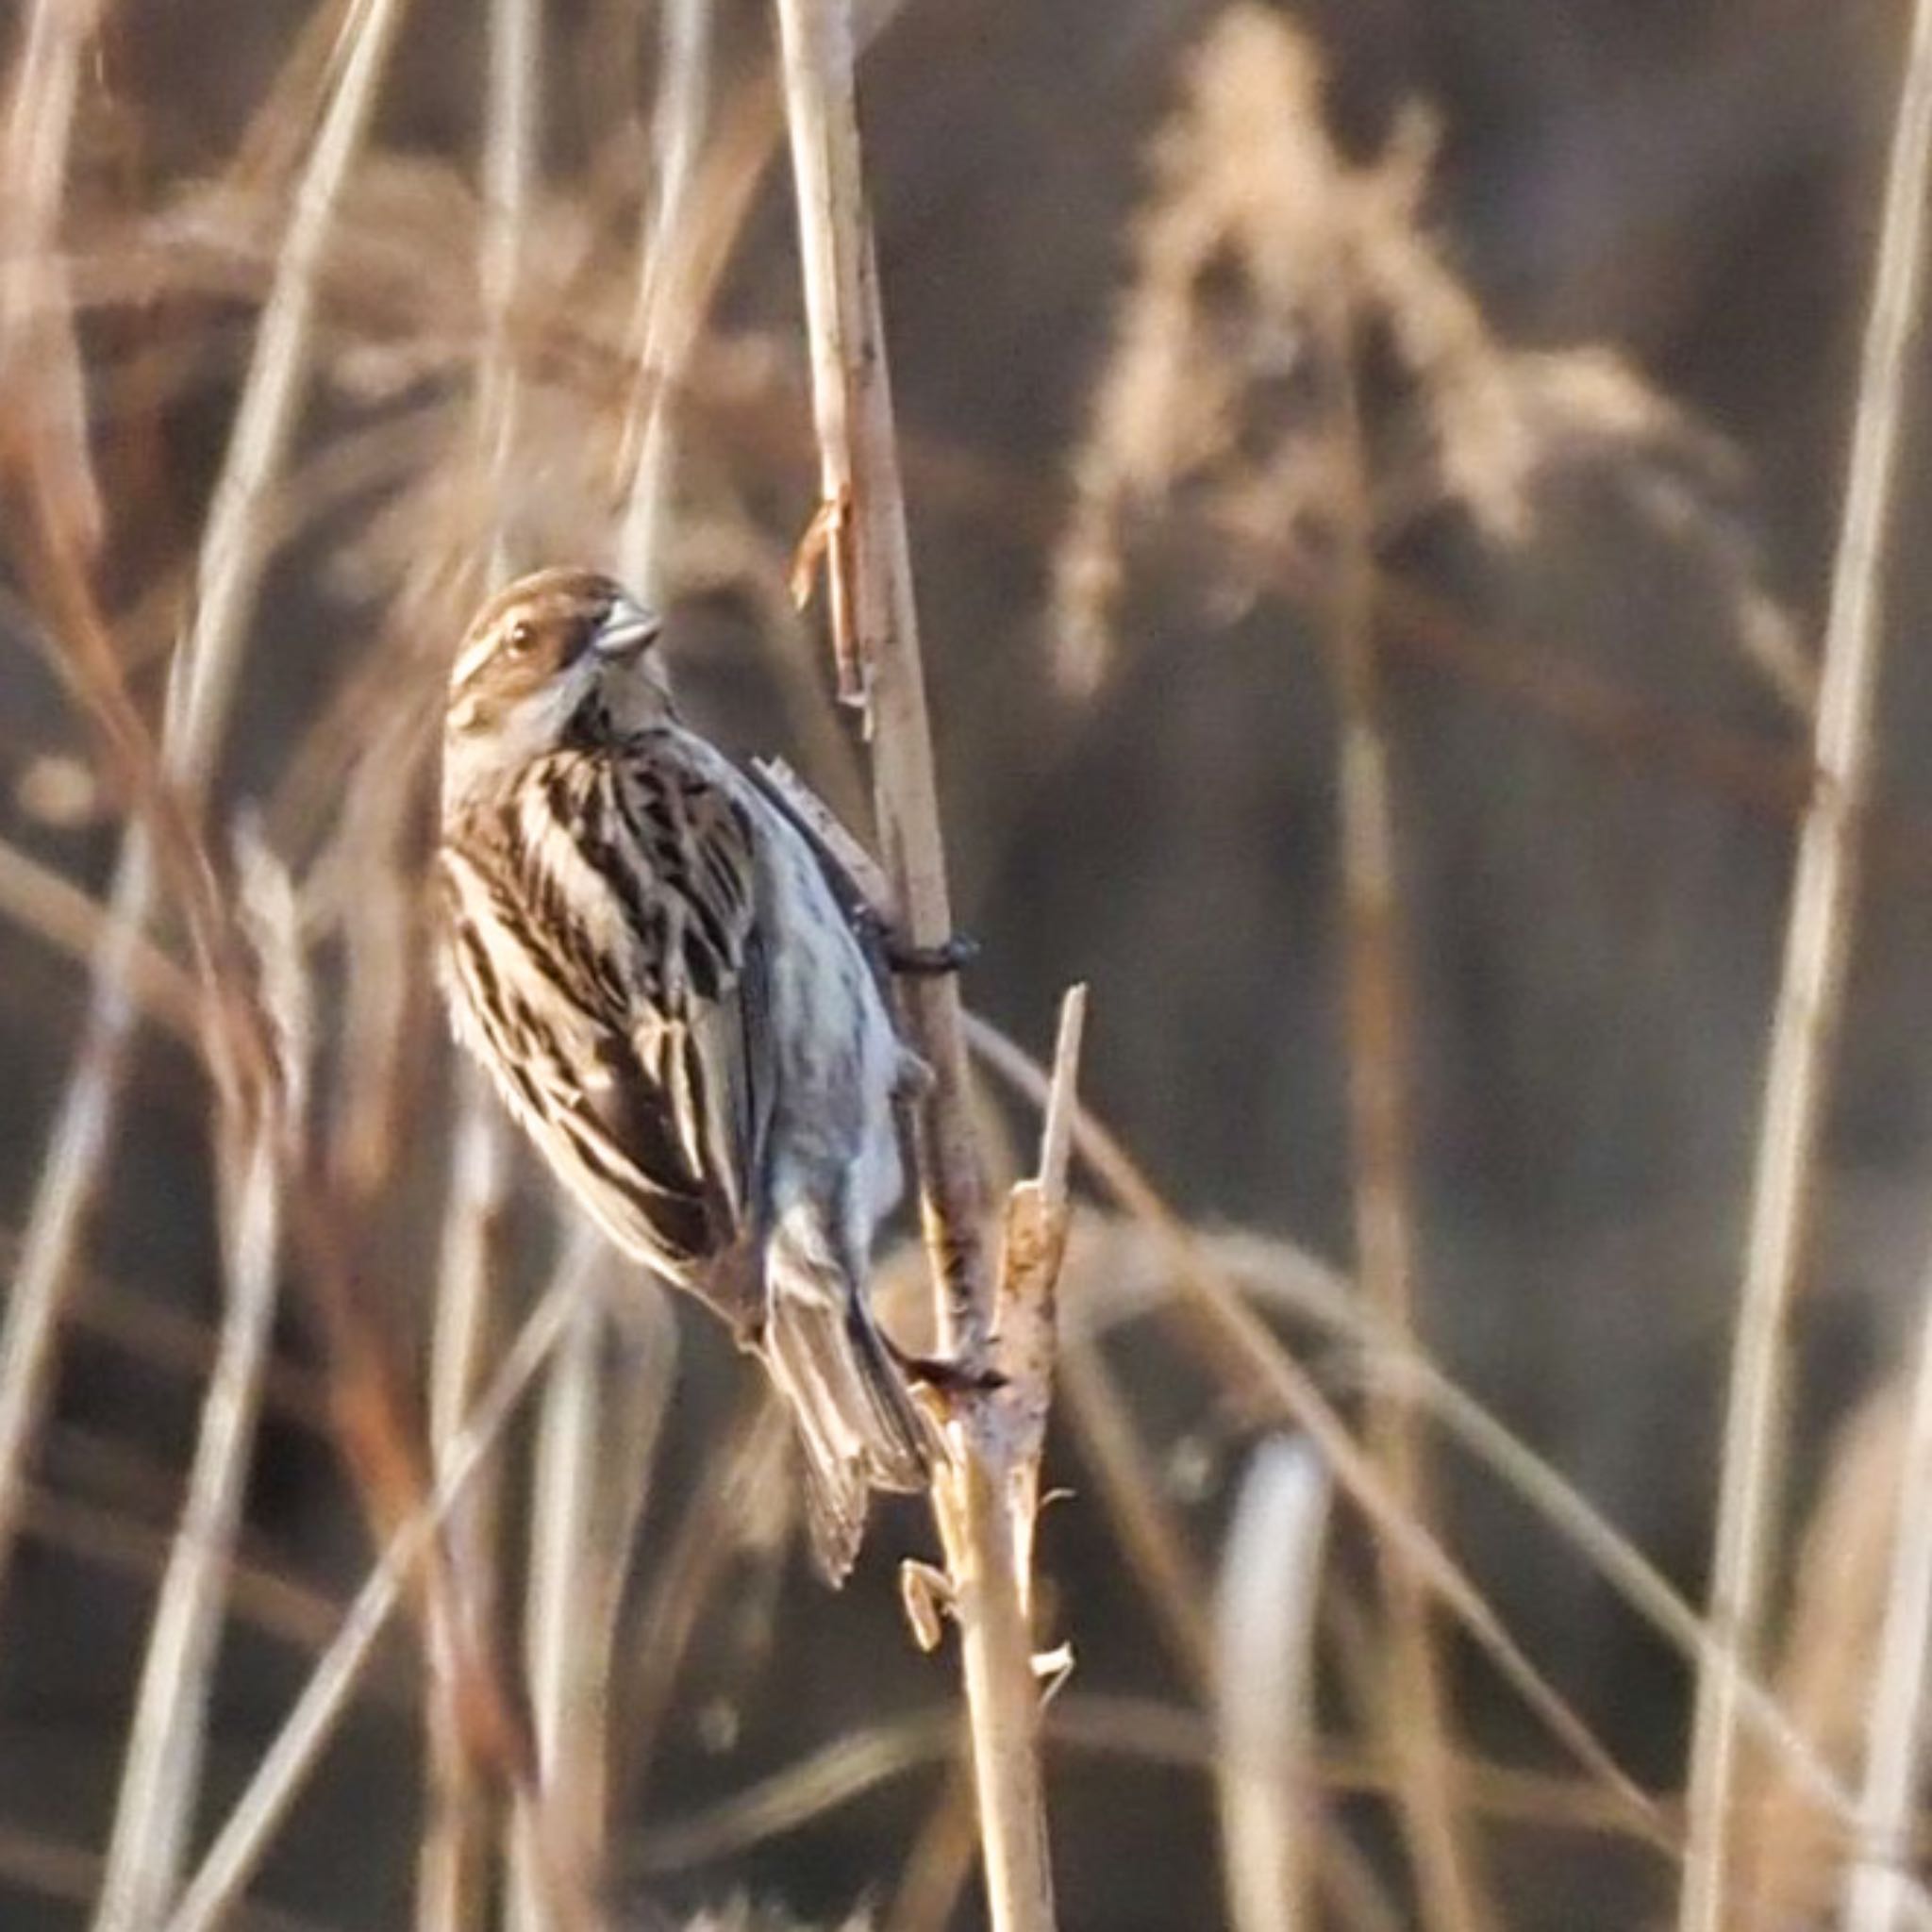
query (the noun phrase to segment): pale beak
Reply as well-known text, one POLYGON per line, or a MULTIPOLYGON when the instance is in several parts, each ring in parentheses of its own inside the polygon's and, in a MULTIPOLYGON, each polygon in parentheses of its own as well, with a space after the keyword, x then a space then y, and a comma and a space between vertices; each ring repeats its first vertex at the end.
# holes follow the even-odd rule
POLYGON ((602 659, 628 662, 658 639, 661 626, 658 616, 625 595, 615 600, 591 639, 591 650, 602 659))

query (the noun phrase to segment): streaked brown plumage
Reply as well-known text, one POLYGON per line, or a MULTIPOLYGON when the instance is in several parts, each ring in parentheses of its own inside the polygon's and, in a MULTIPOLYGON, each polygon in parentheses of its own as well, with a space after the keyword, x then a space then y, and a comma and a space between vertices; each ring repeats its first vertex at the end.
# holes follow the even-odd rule
POLYGON ((924 1487, 932 1436, 867 1308, 863 1288, 875 1230, 903 1186, 892 1098, 916 1067, 899 1041, 874 973, 828 888, 819 857, 792 823, 725 757, 677 721, 648 615, 608 577, 566 569, 524 578, 485 604, 457 653, 445 727, 441 874, 445 903, 443 970, 458 1030, 557 1174, 622 1249, 708 1304, 761 1358, 792 1408, 802 1446, 814 1548, 823 1573, 841 1580, 862 1536, 869 1490, 924 1487))

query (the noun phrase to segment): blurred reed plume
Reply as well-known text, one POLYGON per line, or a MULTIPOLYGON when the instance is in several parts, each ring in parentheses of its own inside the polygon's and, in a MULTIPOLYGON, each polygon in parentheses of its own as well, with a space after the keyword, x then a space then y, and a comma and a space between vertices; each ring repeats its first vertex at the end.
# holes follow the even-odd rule
POLYGON ((1339 298, 1347 313, 1346 355, 1357 369, 1374 548, 1387 558, 1448 511, 1464 518, 1486 547, 1506 555, 1526 538, 1554 474, 1590 468, 1610 478, 1641 516, 1706 558, 1724 582, 1740 642, 1778 691, 1802 707, 1811 685, 1792 617, 1766 588, 1749 528, 1726 508, 1736 455, 1606 346, 1524 350, 1502 341, 1430 232, 1424 214, 1441 136, 1433 115, 1410 104, 1398 113, 1381 155, 1366 165, 1343 158, 1325 128, 1324 58, 1289 18, 1257 5, 1226 8, 1188 58, 1182 100, 1149 147, 1147 197, 1134 218, 1132 266, 1074 469, 1075 504, 1054 562, 1057 671, 1075 690, 1090 689, 1110 663, 1113 611, 1137 539, 1175 504, 1224 539, 1231 567, 1213 586, 1211 620, 1226 624, 1283 572, 1320 574, 1342 489, 1332 439, 1323 433, 1323 309, 1339 298))

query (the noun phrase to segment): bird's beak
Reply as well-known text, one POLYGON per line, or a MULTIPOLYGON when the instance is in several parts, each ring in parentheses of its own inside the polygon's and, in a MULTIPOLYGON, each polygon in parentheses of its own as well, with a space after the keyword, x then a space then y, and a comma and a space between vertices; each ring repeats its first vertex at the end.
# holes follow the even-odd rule
POLYGON ((656 641, 661 628, 658 617, 627 596, 620 596, 612 605, 591 640, 591 649, 601 659, 628 662, 656 641))

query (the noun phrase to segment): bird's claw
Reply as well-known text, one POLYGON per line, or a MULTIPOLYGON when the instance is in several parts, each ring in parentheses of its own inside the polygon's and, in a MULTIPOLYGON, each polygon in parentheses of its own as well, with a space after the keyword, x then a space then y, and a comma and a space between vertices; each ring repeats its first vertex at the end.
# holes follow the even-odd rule
POLYGON ((901 1563, 899 1578, 902 1606, 917 1647, 927 1655, 936 1650, 942 1639, 944 1621, 954 1612, 955 1591, 950 1578, 944 1571, 923 1561, 908 1558, 901 1563))
POLYGON ((992 1393, 1008 1386, 1008 1377, 995 1368, 971 1365, 949 1357, 925 1357, 909 1354, 893 1346, 892 1351, 905 1375, 949 1401, 992 1393))
POLYGON ((939 976, 958 973, 977 958, 982 949, 978 941, 968 934, 957 934, 934 945, 918 945, 888 929, 880 938, 886 962, 893 973, 908 976, 939 976))

